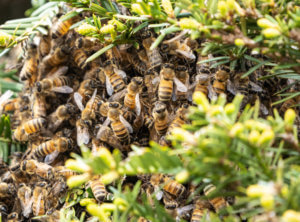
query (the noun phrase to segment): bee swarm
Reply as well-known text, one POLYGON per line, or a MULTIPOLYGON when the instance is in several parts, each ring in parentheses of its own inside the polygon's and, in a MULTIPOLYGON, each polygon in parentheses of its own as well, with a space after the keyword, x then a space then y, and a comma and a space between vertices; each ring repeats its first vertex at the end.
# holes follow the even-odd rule
MULTIPOLYGON (((75 22, 71 19, 63 22, 58 20, 48 36, 36 36, 33 41, 26 44, 24 64, 19 77, 24 83, 24 88, 18 98, 7 102, 4 106, 4 112, 12 111, 12 125, 14 129, 14 139, 21 142, 27 142, 27 150, 25 154, 15 153, 11 166, 2 165, 10 170, 1 174, 1 214, 13 221, 22 221, 35 216, 46 215, 53 221, 59 221, 59 211, 63 206, 62 200, 67 191, 66 179, 76 174, 63 166, 71 152, 80 153, 79 146, 84 144, 95 153, 104 147, 111 150, 119 149, 125 159, 131 148, 131 143, 144 148, 149 145, 151 139, 162 145, 172 146, 166 137, 175 128, 188 123, 186 116, 189 106, 193 105, 191 98, 194 91, 201 91, 211 99, 222 93, 228 94, 229 100, 238 92, 244 94, 243 107, 248 103, 254 103, 257 98, 261 100, 261 115, 265 116, 271 113, 270 105, 273 92, 262 89, 268 84, 277 84, 257 80, 264 71, 262 67, 245 79, 241 79, 241 74, 256 64, 247 64, 244 70, 230 70, 227 66, 209 67, 214 63, 198 63, 211 57, 202 56, 195 51, 205 42, 193 40, 183 35, 179 38, 175 35, 168 35, 159 47, 150 51, 150 46, 155 40, 156 34, 149 29, 142 29, 134 36, 139 43, 139 50, 128 44, 115 46, 93 61, 86 63, 86 59, 104 46, 98 40, 80 35, 73 30, 65 30, 61 27, 69 27, 75 22)), ((173 216, 192 221, 200 221, 203 208, 217 212, 223 207, 229 204, 227 199, 219 197, 208 201, 201 200, 196 195, 189 204, 187 200, 197 188, 190 184, 181 185, 168 175, 145 176, 125 178, 123 184, 129 187, 139 179, 143 180, 142 191, 150 194, 163 184, 162 192, 155 196, 173 216)), ((109 201, 105 187, 96 176, 86 185, 86 189, 91 188, 97 202, 109 201)), ((214 188, 212 184, 203 189, 203 195, 208 195, 214 188)), ((284 112, 291 104, 285 104, 280 111, 284 112)))

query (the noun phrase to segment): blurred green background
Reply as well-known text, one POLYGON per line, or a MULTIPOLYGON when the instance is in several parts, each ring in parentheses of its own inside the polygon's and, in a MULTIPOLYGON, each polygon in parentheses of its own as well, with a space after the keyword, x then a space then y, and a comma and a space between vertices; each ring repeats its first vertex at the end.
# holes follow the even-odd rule
POLYGON ((24 17, 24 14, 27 9, 31 8, 31 0, 0 0, 0 24, 2 24, 7 20, 24 17))

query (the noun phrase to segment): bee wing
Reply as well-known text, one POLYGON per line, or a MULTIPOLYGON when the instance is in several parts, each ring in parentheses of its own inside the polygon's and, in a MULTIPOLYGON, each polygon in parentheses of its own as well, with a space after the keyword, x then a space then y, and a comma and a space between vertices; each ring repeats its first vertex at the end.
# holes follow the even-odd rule
POLYGON ((41 200, 43 195, 41 194, 43 193, 40 193, 37 199, 36 209, 36 213, 40 213, 39 212, 41 205, 41 200))
POLYGON ((127 129, 128 129, 129 133, 133 133, 133 129, 130 123, 128 123, 126 119, 121 115, 119 117, 121 122, 124 124, 127 129))
POLYGON ((157 200, 161 200, 163 197, 163 191, 158 189, 157 187, 155 190, 155 197, 157 200))
MULTIPOLYGON (((108 126, 103 124, 100 128, 97 133, 96 138, 99 139, 101 138, 101 136, 107 128, 107 127, 108 126)), ((109 120, 108 117, 107 120, 109 120)))
POLYGON ((81 95, 77 92, 75 92, 74 95, 74 99, 76 104, 81 111, 85 110, 84 109, 84 107, 82 103, 82 99, 83 99, 81 95))
POLYGON ((25 198, 25 203, 22 203, 21 201, 22 209, 22 213, 24 217, 28 218, 32 211, 32 209, 33 197, 29 197, 31 196, 31 193, 30 192, 26 192, 25 195, 24 200, 25 198))
POLYGON ((196 57, 193 53, 192 51, 188 52, 183 50, 177 49, 175 51, 185 57, 191 60, 195 60, 196 58, 196 57))
POLYGON ((91 98, 92 103, 94 103, 97 93, 97 89, 95 89, 91 98))
POLYGON ((102 125, 104 126, 108 126, 110 123, 111 122, 109 118, 106 118, 106 119, 103 123, 102 125))
POLYGON ((211 99, 212 101, 212 99, 217 97, 217 95, 213 89, 211 84, 209 84, 208 87, 208 95, 209 99, 211 99))
POLYGON ((59 152, 58 151, 54 151, 53 153, 47 155, 44 160, 44 163, 49 164, 50 164, 56 159, 59 154, 59 152))
POLYGON ((250 90, 256 92, 263 92, 263 91, 262 87, 261 87, 255 83, 251 81, 250 80, 249 86, 250 84, 251 88, 250 90))
POLYGON ((123 99, 125 96, 127 92, 127 88, 126 88, 122 90, 121 91, 114 94, 107 100, 110 101, 110 102, 123 100, 123 99))
POLYGON ((52 91, 60 93, 64 93, 68 94, 73 92, 73 88, 72 88, 68 86, 61 86, 59 87, 54 87, 53 86, 52 91))
POLYGON ((52 78, 56 77, 61 76, 67 73, 68 69, 68 66, 62 66, 60 67, 55 71, 51 77, 52 78))
POLYGON ((141 113, 141 105, 140 100, 139 93, 137 93, 135 99, 135 107, 137 116, 139 116, 141 113))
POLYGON ((236 87, 232 81, 228 81, 227 84, 227 90, 234 95, 238 94, 236 93, 238 92, 236 87))
POLYGON ((5 102, 9 99, 11 99, 9 98, 13 95, 13 91, 9 90, 8 90, 3 94, 1 95, 0 100, 0 105, 2 111, 3 107, 2 107, 4 103, 5 102))
POLYGON ((123 79, 126 78, 126 73, 122 70, 115 68, 114 67, 114 72, 123 78, 123 79))
POLYGON ((106 77, 106 89, 109 96, 111 96, 112 95, 114 90, 113 91, 113 86, 112 86, 110 81, 107 75, 106 77))
POLYGON ((77 127, 77 145, 80 146, 83 144, 88 144, 90 139, 90 135, 88 129, 85 127, 77 127))
POLYGON ((177 86, 178 85, 174 84, 172 94, 172 101, 176 101, 177 99, 177 93, 176 95, 177 90, 177 86))
POLYGON ((175 77, 174 80, 174 84, 175 82, 178 91, 183 92, 187 92, 188 90, 186 85, 182 83, 179 79, 175 77))
POLYGON ((266 106, 262 103, 260 103, 260 110, 263 115, 268 115, 269 113, 269 112, 266 106))
POLYGON ((185 206, 184 206, 176 209, 178 215, 181 216, 185 214, 191 210, 194 209, 194 204, 190 204, 185 206))

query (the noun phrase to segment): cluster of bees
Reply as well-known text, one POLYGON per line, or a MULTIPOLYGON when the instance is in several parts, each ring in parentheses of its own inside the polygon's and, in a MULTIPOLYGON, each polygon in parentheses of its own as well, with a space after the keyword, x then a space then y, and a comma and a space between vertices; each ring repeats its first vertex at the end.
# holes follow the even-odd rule
MULTIPOLYGON (((21 221, 35 216, 48 215, 48 221, 59 221, 59 210, 63 205, 59 200, 67 192, 66 179, 76 174, 63 166, 70 152, 79 152, 79 146, 84 144, 96 152, 104 147, 111 149, 119 149, 125 159, 131 148, 131 143, 146 148, 152 139, 162 145, 171 145, 167 137, 174 128, 188 123, 186 115, 192 103, 192 94, 196 91, 201 91, 211 99, 222 93, 226 93, 229 98, 238 93, 245 94, 243 106, 258 99, 262 100, 260 111, 263 116, 270 114, 270 92, 264 90, 266 82, 257 80, 264 72, 263 67, 246 78, 241 78, 242 73, 255 65, 250 63, 244 69, 234 73, 226 66, 211 67, 212 63, 198 63, 211 57, 210 55, 205 57, 196 52, 203 42, 191 39, 181 33, 168 35, 158 48, 149 50, 157 35, 151 30, 146 28, 139 31, 135 37, 139 44, 138 49, 129 44, 117 45, 89 63, 85 62, 89 56, 105 46, 96 39, 82 36, 69 28, 76 22, 76 17, 65 21, 56 20, 48 35, 36 36, 25 44, 24 63, 19 75, 24 84, 24 89, 17 98, 8 100, 2 107, 3 112, 12 112, 12 123, 14 130, 13 139, 22 142, 27 142, 28 149, 24 154, 14 153, 12 164, 8 166, 2 163, 0 190, 0 212, 9 221, 21 221)), ((143 177, 142 192, 146 192, 149 197, 156 192, 156 197, 172 215, 176 211, 178 216, 194 222, 200 221, 206 210, 218 211, 229 204, 223 196, 204 201, 195 194, 192 204, 185 206, 189 196, 195 193, 195 187, 178 183, 168 175, 157 174, 143 177), (161 188, 162 192, 157 192, 161 188)), ((108 193, 98 177, 86 184, 91 189, 96 200, 102 202, 106 200, 108 193)), ((203 189, 203 195, 209 195, 215 188, 212 184, 203 189)), ((141 179, 137 177, 124 180, 124 184, 141 179)), ((138 221, 147 221, 141 217, 138 221)), ((284 105, 286 109, 291 103, 284 105)))

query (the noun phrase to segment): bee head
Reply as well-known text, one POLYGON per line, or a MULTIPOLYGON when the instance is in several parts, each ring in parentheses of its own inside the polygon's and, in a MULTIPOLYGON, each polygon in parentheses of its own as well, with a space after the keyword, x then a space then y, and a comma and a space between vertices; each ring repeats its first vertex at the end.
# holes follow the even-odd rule
POLYGON ((109 104, 109 108, 113 108, 116 109, 120 108, 121 104, 120 106, 120 103, 116 102, 110 102, 109 104))
POLYGON ((159 114, 165 112, 166 108, 166 104, 165 104, 161 102, 157 102, 155 105, 155 112, 159 114))
POLYGON ((20 167, 21 171, 26 171, 27 160, 26 160, 22 161, 22 162, 20 167))
POLYGON ((145 30, 141 33, 141 38, 144 39, 150 38, 152 35, 151 31, 147 29, 145 30))
POLYGON ((47 127, 47 123, 46 119, 42 118, 39 118, 41 119, 41 123, 43 127, 47 127))
POLYGON ((41 82, 37 82, 36 85, 37 92, 41 92, 43 87, 42 86, 41 82))
POLYGON ((162 52, 167 52, 169 49, 169 45, 165 43, 161 44, 161 48, 160 46, 162 52))
POLYGON ((189 107, 188 103, 184 103, 183 105, 182 103, 182 108, 186 109, 190 108, 189 107))
POLYGON ((10 214, 9 214, 7 219, 13 219, 18 218, 18 213, 14 212, 10 214))
POLYGON ((106 60, 103 64, 104 67, 108 66, 112 64, 112 61, 110 60, 106 60))
POLYGON ((176 67, 176 71, 180 71, 179 72, 183 71, 187 71, 187 67, 183 65, 179 65, 176 67))
POLYGON ((131 80, 134 82, 138 85, 142 85, 143 84, 143 80, 142 77, 135 77, 131 80))
POLYGON ((92 121, 90 120, 83 120, 84 124, 85 124, 89 127, 92 127, 92 121))
POLYGON ((174 65, 170 63, 164 63, 163 65, 163 69, 164 68, 174 69, 174 65))

